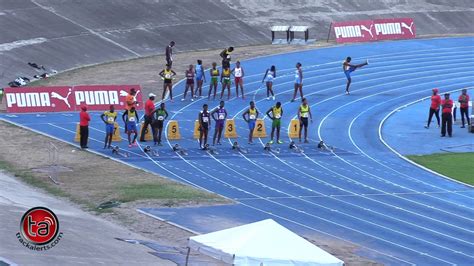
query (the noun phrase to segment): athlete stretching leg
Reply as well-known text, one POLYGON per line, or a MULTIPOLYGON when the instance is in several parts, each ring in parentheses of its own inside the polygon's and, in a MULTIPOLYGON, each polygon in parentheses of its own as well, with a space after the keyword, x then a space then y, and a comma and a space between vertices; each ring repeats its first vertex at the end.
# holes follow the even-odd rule
POLYGON ((347 78, 346 93, 348 95, 350 94, 349 90, 351 82, 351 72, 355 71, 356 69, 364 66, 369 64, 368 60, 364 63, 363 64, 353 65, 349 62, 351 62, 351 57, 347 57, 345 61, 343 63, 343 71, 347 78))

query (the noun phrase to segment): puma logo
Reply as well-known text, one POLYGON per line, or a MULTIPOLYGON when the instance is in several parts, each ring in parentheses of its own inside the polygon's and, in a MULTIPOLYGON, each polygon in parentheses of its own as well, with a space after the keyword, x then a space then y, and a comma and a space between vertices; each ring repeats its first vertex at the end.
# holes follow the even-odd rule
POLYGON ((51 92, 51 98, 53 98, 58 99, 62 101, 70 108, 71 108, 71 107, 68 100, 69 97, 72 92, 70 88, 68 94, 64 97, 59 94, 55 92, 51 92))
POLYGON ((412 36, 413 35, 415 34, 413 32, 412 29, 414 22, 411 22, 410 26, 409 27, 406 23, 402 22, 401 23, 401 27, 409 30, 412 36))
POLYGON ((373 23, 372 25, 371 23, 370 28, 368 28, 364 25, 360 25, 362 30, 363 30, 369 33, 373 39, 372 27, 373 29, 373 23))

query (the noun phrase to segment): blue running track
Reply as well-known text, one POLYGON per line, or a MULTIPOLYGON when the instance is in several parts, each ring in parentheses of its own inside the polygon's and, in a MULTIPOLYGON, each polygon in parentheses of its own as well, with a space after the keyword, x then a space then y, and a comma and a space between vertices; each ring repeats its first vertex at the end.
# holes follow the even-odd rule
MULTIPOLYGON (((429 95, 432 88, 437 87, 444 91, 453 91, 474 85, 474 38, 444 38, 438 39, 385 42, 336 47, 262 57, 242 62, 246 75, 244 82, 247 100, 233 98, 226 102, 226 110, 236 119, 238 142, 249 148, 249 154, 231 152, 231 140, 225 140, 222 146, 216 146, 220 154, 212 155, 198 149, 198 143, 192 138, 194 121, 206 98, 182 102, 177 96, 174 103, 166 103, 172 117, 180 122, 182 141, 167 141, 157 157, 150 157, 141 151, 141 147, 130 149, 131 158, 115 158, 136 167, 166 176, 172 179, 214 192, 237 201, 236 205, 220 206, 222 213, 242 217, 242 221, 253 221, 271 218, 305 236, 321 235, 353 243, 360 247, 359 253, 383 263, 397 265, 413 264, 424 265, 474 265, 474 189, 417 167, 391 151, 381 140, 384 131, 382 123, 388 114, 401 106, 429 95), (266 92, 261 82, 264 71, 273 64, 277 66, 278 77, 274 83, 277 101, 282 101, 284 112, 282 130, 284 144, 278 146, 283 151, 278 154, 263 152, 263 146, 269 139, 260 139, 256 145, 247 146, 248 129, 241 116, 251 98, 255 100, 260 113, 266 112, 274 102, 266 100, 266 92), (289 137, 286 133, 291 119, 296 116, 299 101, 290 104, 293 91, 295 62, 302 62, 304 73, 303 90, 311 105, 314 121, 310 126, 310 144, 303 144, 306 153, 296 153, 288 150, 289 137), (346 79, 342 71, 342 62, 346 56, 352 56, 353 62, 360 63, 370 59, 370 65, 359 69, 352 74, 351 96, 344 93, 346 79), (321 139, 335 147, 335 152, 318 151, 315 144, 321 139), (188 150, 189 155, 183 156, 173 153, 170 148, 176 142, 188 150)), ((3 119, 71 143, 74 137, 78 114, 58 113, 50 114, 1 115, 3 119)), ((104 126, 95 112, 90 131, 90 147, 93 151, 112 157, 110 150, 103 150, 104 126)), ((173 222, 193 227, 193 221, 175 217, 173 222)), ((388 121, 403 124, 410 116, 396 116, 388 121)), ((175 87, 176 96, 184 91, 184 82, 175 87)), ((270 132, 270 120, 266 119, 266 132, 270 132)), ((218 100, 209 102, 211 107, 218 106, 218 100)), ((455 136, 459 138, 472 138, 472 136, 455 136)), ((203 225, 195 220, 196 228, 203 225)), ((203 90, 207 95, 208 82, 203 90)), ((124 140, 120 147, 127 149, 124 140)))

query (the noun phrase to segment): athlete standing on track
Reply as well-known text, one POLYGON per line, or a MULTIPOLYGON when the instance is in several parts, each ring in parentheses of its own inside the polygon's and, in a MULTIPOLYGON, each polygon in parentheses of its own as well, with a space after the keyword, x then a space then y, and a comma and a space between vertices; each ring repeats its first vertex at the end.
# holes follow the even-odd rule
POLYGON ((199 140, 200 148, 204 150, 207 143, 208 137, 208 132, 210 128, 211 125, 210 114, 208 110, 208 106, 209 105, 205 104, 203 106, 203 110, 199 112, 198 118, 199 124, 199 132, 200 132, 199 136, 199 140))
POLYGON ((276 129, 276 140, 278 144, 282 144, 284 142, 280 140, 280 138, 281 118, 283 114, 283 110, 280 102, 277 102, 275 106, 271 107, 266 113, 269 118, 273 121, 272 124, 271 139, 269 143, 269 144, 273 144, 274 134, 276 129))
POLYGON ((259 113, 256 107, 255 108, 255 103, 252 101, 251 100, 249 109, 243 113, 243 119, 247 122, 249 127, 249 131, 248 144, 253 144, 253 133, 256 123, 256 121, 259 115, 259 113), (247 116, 248 114, 248 118, 247 116))
POLYGON ((172 70, 170 65, 168 65, 167 64, 166 69, 162 70, 159 74, 162 78, 164 80, 163 87, 162 102, 165 98, 167 90, 169 90, 170 101, 173 102, 172 91, 172 83, 173 77, 177 74, 172 70))
POLYGON ((114 110, 114 105, 110 105, 109 110, 104 112, 101 116, 102 121, 105 123, 106 133, 104 144, 104 149, 109 148, 111 148, 111 144, 115 128, 115 123, 117 118, 117 114, 114 110))
POLYGON ((202 60, 198 59, 195 68, 196 85, 197 87, 193 97, 197 98, 199 94, 199 97, 203 96, 202 95, 202 89, 203 81, 206 82, 206 79, 203 66, 202 65, 202 60))
POLYGON ((262 80, 262 84, 264 82, 266 83, 267 93, 267 100, 270 100, 270 94, 272 95, 272 99, 275 100, 275 96, 272 87, 274 78, 276 78, 276 68, 273 64, 270 69, 267 69, 265 74, 262 80))
POLYGON ((229 55, 233 52, 234 48, 232 47, 228 47, 230 48, 224 49, 220 54, 221 59, 222 57, 222 68, 225 68, 226 66, 230 68, 231 56, 229 55))
POLYGON ((428 124, 424 127, 428 129, 430 125, 433 115, 434 114, 437 120, 438 128, 440 127, 440 123, 439 110, 441 103, 441 98, 438 94, 438 90, 439 89, 435 88, 431 91, 433 91, 433 95, 431 97, 431 103, 429 111, 429 115, 427 123, 428 124))
POLYGON ((215 100, 217 88, 218 86, 218 79, 220 75, 218 68, 217 70, 217 65, 214 61, 212 64, 212 67, 210 71, 211 80, 209 88, 208 99, 209 101, 210 99, 210 98, 212 90, 214 90, 213 96, 213 100, 215 100))
POLYGON ((292 99, 291 102, 294 102, 296 98, 297 92, 299 91, 301 99, 303 98, 303 93, 302 89, 303 85, 303 74, 301 62, 300 64, 299 61, 296 65, 295 75, 294 94, 292 99))
POLYGON ((461 113, 462 124, 461 128, 465 128, 465 121, 464 117, 466 117, 467 123, 469 125, 470 125, 469 110, 468 112, 469 106, 469 102, 470 98, 468 94, 467 93, 467 89, 463 89, 462 92, 463 93, 459 96, 458 100, 460 104, 460 115, 461 113))
POLYGON ((172 67, 173 60, 172 55, 172 48, 174 47, 175 43, 174 41, 171 41, 169 45, 167 46, 165 50, 166 60, 166 64, 172 67))
POLYGON ((217 145, 221 145, 220 141, 221 139, 222 132, 224 127, 227 116, 227 112, 224 107, 225 104, 224 101, 220 101, 220 103, 219 107, 213 110, 210 115, 216 122, 215 130, 213 138, 213 145, 215 145, 216 143, 216 139, 217 137, 217 145), (217 114, 217 118, 216 119, 215 114, 217 114))
POLYGON ((448 133, 449 137, 452 137, 452 114, 453 102, 450 98, 450 94, 449 93, 445 93, 444 95, 445 99, 441 101, 442 111, 442 122, 441 133, 441 137, 445 137, 446 133, 446 128, 448 133))
POLYGON ((298 117, 300 121, 299 140, 299 142, 301 142, 301 138, 303 127, 304 129, 304 143, 308 143, 309 142, 307 137, 308 125, 308 115, 311 122, 312 123, 313 122, 312 115, 311 111, 306 98, 302 98, 302 103, 299 108, 298 113, 298 117))
POLYGON ((355 71, 356 69, 364 66, 369 64, 368 60, 366 60, 366 62, 362 64, 354 65, 350 64, 351 60, 351 57, 347 57, 345 61, 343 63, 343 69, 345 76, 346 74, 347 81, 346 90, 346 94, 348 95, 350 94, 349 89, 351 82, 351 72, 355 71))
POLYGON ((130 148, 133 146, 137 146, 136 140, 137 138, 137 127, 136 123, 139 119, 138 113, 135 109, 135 107, 133 107, 129 110, 127 110, 123 113, 122 118, 125 124, 126 132, 128 137, 129 147, 130 148), (134 133, 134 137, 132 142, 131 138, 131 134, 134 133))
POLYGON ((224 92, 227 87, 228 95, 228 99, 226 100, 230 100, 230 92, 231 80, 230 78, 231 72, 230 68, 226 66, 223 70, 220 79, 220 81, 222 85, 222 89, 220 99, 222 100, 224 93, 224 92))
POLYGON ((190 90, 191 96, 191 101, 194 101, 194 83, 195 71, 193 65, 189 65, 189 68, 185 72, 186 81, 185 90, 182 101, 183 101, 187 98, 186 97, 188 90, 190 90))
POLYGON ((235 78, 236 96, 238 99, 239 95, 239 85, 240 87, 243 101, 245 99, 244 92, 243 84, 244 70, 241 66, 240 63, 240 61, 237 61, 236 64, 235 68, 232 71, 233 74, 235 78))
POLYGON ((154 128, 153 133, 154 144, 157 145, 162 146, 161 142, 162 132, 164 124, 164 121, 168 118, 168 114, 165 108, 165 103, 161 102, 160 107, 155 110, 154 109, 154 114, 155 118, 153 122, 152 127, 154 128))

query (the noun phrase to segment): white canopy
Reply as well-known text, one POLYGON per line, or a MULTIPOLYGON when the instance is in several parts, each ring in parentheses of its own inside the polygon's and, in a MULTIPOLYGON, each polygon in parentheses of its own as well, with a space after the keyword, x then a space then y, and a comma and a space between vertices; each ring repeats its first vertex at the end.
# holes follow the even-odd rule
POLYGON ((344 262, 309 242, 271 219, 265 220, 232 228, 201 235, 190 237, 188 244, 189 248, 227 263, 237 265, 254 265, 258 266, 273 265, 283 266, 290 265, 302 265, 307 266, 311 265, 324 266, 342 266, 344 262))

